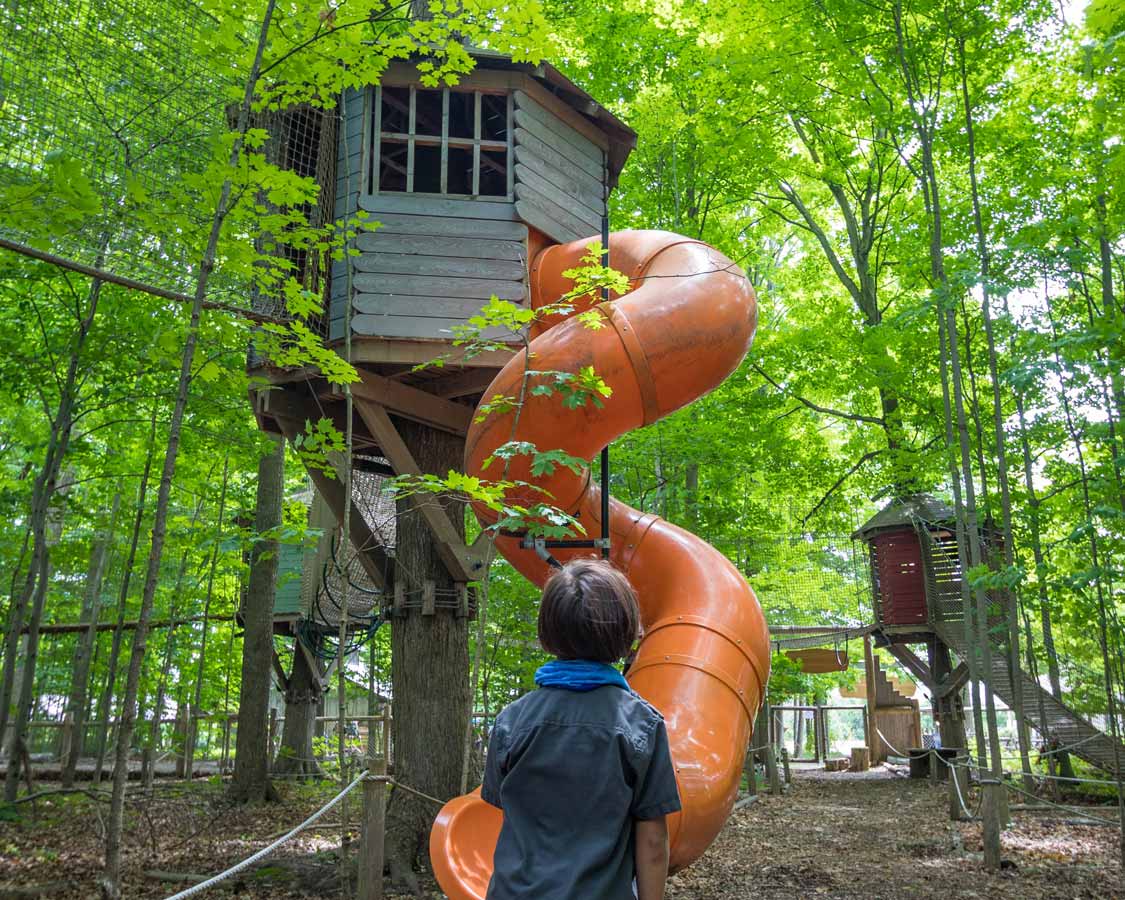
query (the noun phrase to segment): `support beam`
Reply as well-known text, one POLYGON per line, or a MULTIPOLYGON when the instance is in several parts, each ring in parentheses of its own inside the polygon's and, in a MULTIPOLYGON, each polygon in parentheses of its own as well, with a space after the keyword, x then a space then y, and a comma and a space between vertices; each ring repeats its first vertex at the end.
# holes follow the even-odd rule
MULTIPOLYGON (((478 554, 463 542, 434 496, 418 494, 411 497, 412 504, 423 516, 434 537, 434 545, 444 565, 456 583, 476 580, 483 568, 483 563, 478 554)), ((378 403, 356 396, 354 405, 368 429, 378 442, 385 456, 399 475, 422 475, 421 470, 384 407, 378 403)))
POLYGON ((302 639, 298 636, 296 642, 298 649, 305 657, 308 668, 313 678, 315 686, 321 695, 326 691, 327 686, 323 678, 320 673, 320 662, 314 655, 302 639))
MULTIPOLYGON (((385 591, 391 590, 393 582, 394 563, 386 554, 379 540, 372 532, 357 505, 351 503, 350 535, 360 563, 375 586, 385 591)), ((291 442, 304 433, 305 422, 321 419, 320 411, 309 401, 279 391, 280 396, 271 397, 270 414, 276 419, 286 438, 291 442)), ((340 522, 344 518, 345 497, 342 477, 333 478, 320 469, 307 469, 318 491, 340 522)))
POLYGON ((871 636, 867 634, 864 638, 864 657, 866 684, 867 718, 867 740, 871 765, 876 766, 882 758, 881 744, 877 731, 877 720, 876 716, 877 704, 876 675, 871 636))
POLYGON ((442 379, 436 383, 435 388, 436 395, 446 399, 453 399, 458 397, 474 395, 485 391, 495 378, 498 370, 490 369, 465 369, 458 373, 442 379))
MULTIPOLYGON (((91 627, 90 623, 55 623, 39 625, 39 634, 59 634, 84 632, 91 627)), ((147 629, 174 628, 183 625, 204 622, 204 617, 199 616, 182 619, 160 620, 148 622, 147 629)), ((92 626, 97 632, 112 631, 117 628, 117 622, 98 622, 92 626)), ((209 622, 232 621, 234 617, 230 615, 209 615, 205 620, 209 622)), ((129 620, 121 624, 122 630, 134 630, 137 626, 137 620, 129 620)), ((25 624, 20 633, 27 633, 29 627, 25 624)))
POLYGON ((969 677, 969 670, 965 663, 959 663, 957 667, 950 672, 946 680, 937 685, 935 699, 943 698, 962 689, 966 683, 969 677))
POLYGON ((906 646, 902 644, 891 644, 888 649, 903 666, 909 670, 914 677, 922 682, 933 697, 937 690, 928 665, 924 662, 906 646))
POLYGON ((275 647, 272 653, 272 657, 271 662, 280 692, 283 693, 288 689, 288 678, 286 674, 280 658, 275 647))
POLYGON ((353 399, 373 402, 402 417, 458 435, 466 435, 474 413, 473 409, 400 382, 360 369, 359 373, 362 380, 351 387, 353 399))

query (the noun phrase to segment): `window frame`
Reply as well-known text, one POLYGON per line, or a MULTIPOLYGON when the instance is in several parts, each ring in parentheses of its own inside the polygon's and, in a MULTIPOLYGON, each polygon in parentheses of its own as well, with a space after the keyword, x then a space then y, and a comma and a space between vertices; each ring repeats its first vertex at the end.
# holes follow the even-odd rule
POLYGON ((512 203, 514 199, 514 101, 511 91, 479 87, 469 84, 454 87, 442 86, 442 123, 440 135, 418 134, 416 123, 417 94, 419 90, 439 90, 411 83, 373 84, 370 94, 372 106, 371 129, 368 142, 372 163, 367 174, 369 195, 412 196, 474 201, 512 203), (406 190, 381 190, 380 185, 383 139, 404 143, 407 149, 406 190), (440 146, 440 190, 436 192, 414 191, 415 149, 419 142, 426 146, 440 146), (383 87, 409 90, 407 132, 387 132, 382 129, 383 87), (480 195, 481 151, 504 152, 506 161, 506 189, 503 195, 480 195), (472 149, 472 193, 452 193, 448 191, 448 156, 451 149, 472 149), (484 95, 504 97, 507 129, 506 141, 482 139, 482 109, 484 95), (473 98, 473 138, 451 137, 449 133, 450 93, 470 94, 473 98))

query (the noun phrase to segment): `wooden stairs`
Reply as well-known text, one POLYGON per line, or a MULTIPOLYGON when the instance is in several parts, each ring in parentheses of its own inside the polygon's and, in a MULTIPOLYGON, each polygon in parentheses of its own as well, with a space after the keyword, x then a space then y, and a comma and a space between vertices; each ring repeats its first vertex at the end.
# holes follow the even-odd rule
MULTIPOLYGON (((1025 716, 1041 734, 1049 735, 1070 752, 1097 767, 1112 774, 1116 773, 1114 741, 1083 717, 1062 703, 1020 669, 1018 686, 1025 716)), ((1015 702, 1017 686, 1013 686, 1006 655, 998 650, 992 654, 991 675, 992 690, 1008 705, 1012 706, 1015 702)), ((939 637, 963 660, 967 657, 961 622, 938 622, 933 625, 939 637)), ((1125 746, 1118 744, 1118 758, 1125 767, 1125 746)))

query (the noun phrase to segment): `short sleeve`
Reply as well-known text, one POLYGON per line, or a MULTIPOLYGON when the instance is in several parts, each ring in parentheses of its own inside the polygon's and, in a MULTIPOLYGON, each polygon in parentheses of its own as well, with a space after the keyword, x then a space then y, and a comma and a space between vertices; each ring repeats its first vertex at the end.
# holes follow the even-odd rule
POLYGON ((502 762, 504 755, 504 730, 498 721, 492 730, 486 755, 484 775, 481 791, 481 798, 497 808, 501 807, 500 794, 500 787, 503 779, 502 762))
POLYGON ((644 820, 655 819, 679 811, 681 807, 665 724, 661 719, 654 728, 650 743, 647 764, 639 774, 629 815, 634 819, 644 820))

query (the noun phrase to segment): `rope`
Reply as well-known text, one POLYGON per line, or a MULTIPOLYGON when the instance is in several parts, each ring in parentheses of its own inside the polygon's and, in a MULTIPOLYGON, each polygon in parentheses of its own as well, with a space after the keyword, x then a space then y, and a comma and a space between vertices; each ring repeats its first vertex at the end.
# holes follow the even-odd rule
POLYGON ((967 766, 960 766, 945 758, 934 749, 931 749, 931 757, 937 759, 946 765, 950 770, 949 776, 955 789, 959 804, 966 817, 971 820, 976 817, 974 813, 969 810, 962 792, 960 784, 960 780, 954 770, 956 768, 970 768, 967 766))
POLYGON ((362 773, 323 807, 316 811, 306 820, 266 847, 221 873, 167 898, 165 900, 185 900, 237 874, 270 854, 317 821, 326 813, 332 809, 348 794, 368 777, 368 773, 362 773))
POLYGON ((1118 827, 1120 823, 1115 821, 1092 815, 1081 812, 1075 809, 1051 802, 1045 798, 1038 797, 1011 784, 1005 784, 1008 789, 1012 791, 1061 810, 1069 814, 1074 815, 1104 824, 1113 827, 1118 827))
POLYGON ((893 755, 904 758, 908 758, 909 755, 903 753, 894 747, 880 730, 876 727, 876 732, 885 745, 892 751, 893 755))

